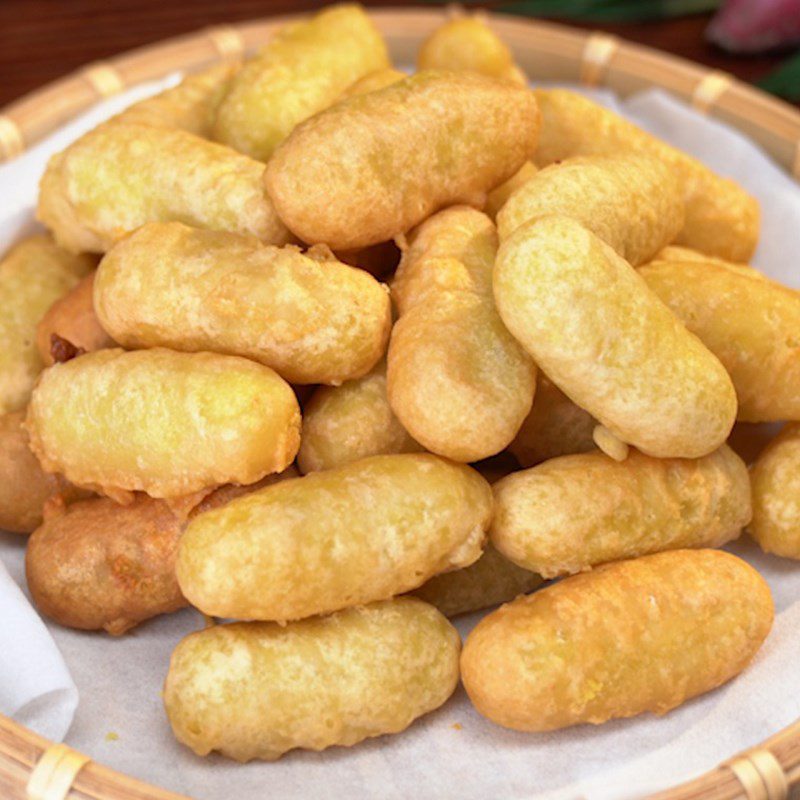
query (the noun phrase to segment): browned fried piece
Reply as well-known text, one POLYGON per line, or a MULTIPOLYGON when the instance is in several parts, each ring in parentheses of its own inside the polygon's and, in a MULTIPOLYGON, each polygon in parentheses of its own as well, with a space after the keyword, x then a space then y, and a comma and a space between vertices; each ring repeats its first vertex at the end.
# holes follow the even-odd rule
POLYGON ((84 277, 71 291, 54 302, 39 323, 36 330, 36 342, 39 353, 45 365, 50 366, 56 361, 67 360, 59 357, 60 349, 53 350, 59 341, 66 341, 82 352, 88 352, 114 346, 114 341, 102 327, 94 311, 93 299, 94 271, 84 277))
MULTIPOLYGON (((149 617, 173 611, 188 605, 178 586, 174 570, 178 542, 184 523, 165 502, 138 493, 132 505, 121 506, 106 497, 75 503, 62 513, 47 520, 30 538, 26 559, 28 586, 39 610, 62 625, 87 630, 105 629, 111 635, 120 635, 149 617)), ((251 486, 224 486, 209 495, 188 514, 190 518, 279 479, 296 475, 292 469, 251 486)))

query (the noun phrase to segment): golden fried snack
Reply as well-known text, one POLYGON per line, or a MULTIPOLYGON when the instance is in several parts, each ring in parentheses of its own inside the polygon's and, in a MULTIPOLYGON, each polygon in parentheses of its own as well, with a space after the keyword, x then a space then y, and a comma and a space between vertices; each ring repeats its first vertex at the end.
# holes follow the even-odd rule
POLYGON ((413 592, 414 596, 435 606, 444 616, 451 617, 479 610, 512 600, 518 596, 533 591, 543 582, 539 575, 515 565, 499 553, 492 545, 488 544, 480 558, 470 566, 435 576, 413 592))
POLYGON ((0 261, 0 414, 23 408, 28 401, 36 378, 44 366, 36 347, 36 325, 54 301, 66 294, 95 264, 90 256, 74 256, 58 248, 49 236, 40 234, 25 238, 10 249, 0 261))
POLYGON ((800 424, 794 423, 786 426, 781 432, 763 451, 751 469, 753 500, 753 519, 748 531, 764 551, 788 558, 800 559, 800 424))
POLYGON ((497 216, 498 232, 504 241, 521 225, 535 218, 550 214, 562 215, 574 218, 608 244, 620 255, 634 266, 644 263, 673 240, 684 224, 684 204, 680 185, 669 167, 655 158, 643 155, 620 154, 608 156, 576 157, 545 168, 514 192, 497 216))
POLYGON ((734 181, 720 177, 695 159, 672 147, 610 111, 574 92, 561 89, 539 89, 534 91, 542 114, 541 138, 535 160, 540 167, 574 156, 607 155, 622 153, 636 153, 652 156, 664 163, 680 182, 686 202, 686 213, 684 226, 677 239, 679 244, 732 261, 747 262, 753 254, 759 235, 760 215, 758 203, 734 181))
POLYGON ((181 129, 205 138, 209 138, 219 104, 238 69, 237 65, 222 63, 185 78, 176 86, 136 103, 112 118, 111 122, 181 129))
POLYGON ((539 373, 533 407, 508 448, 522 467, 530 467, 555 457, 587 452, 596 449, 592 434, 598 424, 593 417, 566 397, 543 373, 539 373))
POLYGON ((126 348, 164 346, 183 351, 210 351, 247 357, 271 367, 292 383, 338 383, 365 375, 384 354, 391 326, 389 291, 369 274, 336 261, 330 251, 302 253, 298 248, 266 246, 253 238, 230 233, 201 230, 174 222, 148 224, 115 246, 101 261, 95 282, 94 303, 101 325, 126 348))
POLYGON ((725 441, 736 417, 736 396, 730 378, 716 357, 675 318, 630 265, 594 234, 572 218, 552 216, 527 222, 501 245, 494 272, 494 294, 503 322, 555 384, 620 440, 656 457, 695 458, 714 451, 725 441))
POLYGON ((467 566, 480 557, 491 514, 491 488, 476 471, 426 454, 376 456, 272 486, 191 521, 183 537, 178 553, 177 574, 182 591, 192 604, 209 615, 240 619, 291 620, 383 599, 414 589, 439 572, 467 566))
POLYGON ((103 252, 145 223, 177 220, 196 227, 253 235, 268 244, 285 245, 291 238, 264 191, 262 181, 264 165, 221 145, 203 139, 186 131, 148 125, 106 124, 91 131, 50 160, 41 182, 37 218, 52 230, 58 243, 72 252, 103 252))
MULTIPOLYGON (((175 560, 184 522, 165 502, 139 494, 130 505, 122 506, 105 497, 72 504, 63 513, 50 515, 30 538, 26 553, 26 572, 28 587, 39 611, 64 626, 88 630, 105 629, 110 635, 120 635, 149 618, 174 611, 189 604, 181 594, 175 575, 175 560)), ((212 493, 188 512, 189 518, 225 504, 235 498, 276 481, 298 475, 291 467, 279 475, 271 476, 252 486, 224 486, 212 493)))
POLYGON ((388 355, 387 390, 392 409, 409 434, 428 450, 457 461, 476 461, 500 452, 511 442, 530 409, 535 390, 536 369, 532 361, 505 327, 494 306, 491 283, 498 242, 495 228, 489 217, 472 208, 461 206, 444 210, 430 218, 411 234, 392 286, 392 296, 401 317, 393 328, 388 355))
POLYGON ((768 279, 751 268, 733 264, 724 265, 714 261, 659 261, 644 265, 639 271, 649 287, 722 363, 730 375, 738 397, 738 420, 750 422, 800 420, 800 293, 768 279))
POLYGON ((178 645, 172 656, 164 693, 165 707, 176 738, 201 756, 214 750, 242 762, 253 759, 274 760, 293 748, 322 750, 333 745, 351 746, 369 737, 401 732, 420 716, 442 705, 458 686, 459 634, 436 609, 414 598, 398 598, 282 626, 272 623, 242 623, 216 626, 191 634, 178 645))
POLYGON ((357 80, 348 87, 342 95, 340 99, 344 99, 350 97, 364 94, 382 89, 406 79, 408 75, 402 71, 389 67, 370 72, 357 80))
POLYGON ((418 54, 417 65, 420 70, 432 69, 473 72, 499 79, 503 79, 527 86, 527 78, 514 62, 512 54, 505 44, 479 16, 460 16, 447 21, 437 28, 423 43, 418 54))
POLYGON ((390 65, 384 40, 362 8, 352 3, 325 9, 308 20, 285 27, 266 44, 255 57, 248 61, 234 79, 219 107, 213 130, 214 138, 254 158, 267 162, 280 143, 298 124, 333 104, 348 86, 360 77, 390 65))
POLYGON ((538 169, 532 162, 528 161, 510 178, 489 192, 484 209, 485 213, 491 218, 495 220, 499 211, 505 204, 513 193, 530 179, 537 174, 538 169))
POLYGON ((718 451, 697 460, 657 459, 632 451, 622 464, 599 452, 563 456, 501 479, 493 487, 496 505, 490 532, 491 542, 509 560, 546 578, 588 570, 599 564, 679 548, 719 547, 737 537, 752 515, 749 477, 745 463, 725 444, 718 451))
POLYGON ((647 712, 662 715, 693 697, 716 688, 741 672, 755 655, 771 628, 774 612, 769 586, 747 562, 718 550, 678 550, 611 564, 567 579, 504 606, 483 619, 467 638, 461 660, 461 675, 467 693, 479 712, 499 725, 523 731, 547 731, 582 723, 598 724, 647 712))
POLYGON ((0 415, 0 530, 28 534, 42 523, 44 506, 50 498, 56 497, 67 503, 89 494, 71 485, 60 476, 45 473, 28 446, 28 437, 23 427, 24 411, 0 415))
POLYGON ((299 445, 300 413, 292 388, 270 369, 243 358, 208 353, 186 354, 159 348, 135 352, 107 348, 52 367, 42 374, 31 399, 26 421, 32 448, 47 471, 59 472, 75 484, 91 488, 120 501, 130 500, 130 491, 143 491, 153 497, 175 498, 228 483, 247 484, 284 469, 294 458, 299 445))
POLYGON ((422 72, 384 89, 346 99, 298 126, 271 158, 265 174, 267 191, 285 224, 304 242, 328 244, 333 250, 363 247, 390 239, 405 232, 442 207, 459 203, 481 206, 488 191, 512 176, 531 156, 537 143, 539 114, 531 91, 472 73, 422 72))
POLYGON ((54 341, 53 336, 65 340, 86 353, 115 346, 115 342, 102 327, 94 310, 93 295, 95 271, 84 276, 69 292, 54 302, 40 320, 36 328, 36 345, 41 359, 47 367, 54 363, 52 350, 54 341))
POLYGON ((391 410, 386 393, 386 363, 382 360, 370 373, 358 379, 349 381, 337 387, 319 387, 304 408, 300 447, 297 458, 299 468, 304 473, 335 468, 370 456, 417 452, 423 449, 406 431, 391 410))

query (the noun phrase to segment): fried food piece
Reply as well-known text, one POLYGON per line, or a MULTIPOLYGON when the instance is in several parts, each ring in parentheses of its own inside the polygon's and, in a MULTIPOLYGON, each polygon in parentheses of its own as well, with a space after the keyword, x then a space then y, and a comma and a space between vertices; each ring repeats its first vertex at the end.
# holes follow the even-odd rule
POLYGON ((435 576, 413 592, 414 596, 435 606, 444 616, 451 617, 479 610, 512 600, 518 596, 532 591, 542 584, 542 579, 539 575, 515 565, 499 553, 492 545, 488 544, 480 558, 470 566, 435 576))
POLYGON ((211 627, 188 636, 174 650, 164 692, 165 707, 176 738, 201 756, 214 750, 242 762, 253 759, 274 760, 293 748, 321 750, 334 745, 351 746, 369 737, 401 732, 420 716, 444 704, 458 685, 459 634, 436 609, 414 598, 398 598, 282 626, 274 623, 241 623, 211 627))
POLYGON ((327 244, 334 250, 363 247, 391 239, 415 226, 439 208, 459 203, 481 206, 488 191, 512 176, 532 156, 538 137, 539 114, 531 91, 479 75, 433 71, 421 73, 381 90, 346 99, 298 126, 271 158, 265 174, 267 191, 285 224, 304 242, 327 244))
POLYGON ((91 131, 50 160, 41 182, 37 218, 50 229, 61 246, 73 252, 105 252, 121 239, 146 223, 178 220, 196 227, 253 235, 268 244, 285 245, 291 238, 264 191, 262 181, 264 165, 222 145, 207 141, 184 130, 154 127, 150 125, 106 124, 91 131))
POLYGON ((432 69, 473 72, 527 86, 527 78, 514 61, 510 50, 482 19, 476 15, 465 15, 447 21, 437 28, 423 43, 418 54, 417 65, 420 70, 432 69))
MULTIPOLYGON (((175 574, 175 560, 184 522, 165 502, 139 494, 130 505, 122 506, 105 497, 72 504, 61 514, 49 516, 30 538, 26 553, 26 573, 28 587, 39 611, 64 626, 88 630, 105 630, 112 635, 120 635, 149 618, 177 610, 189 604, 181 594, 175 574)), ((237 497, 298 473, 291 468, 251 486, 223 486, 187 511, 189 518, 223 505, 237 497)))
POLYGON ((36 325, 54 301, 66 294, 94 266, 94 260, 87 256, 74 256, 58 248, 49 236, 40 234, 24 239, 11 248, 0 261, 0 388, 0 414, 21 409, 27 404, 36 378, 44 366, 36 347, 36 325))
POLYGON ((567 579, 511 603, 484 618, 467 638, 461 660, 461 675, 467 693, 479 712, 499 725, 523 731, 547 731, 582 723, 597 724, 650 711, 660 716, 696 696, 716 688, 741 672, 755 655, 771 628, 774 612, 769 586, 747 562, 718 550, 678 550, 611 564, 567 579))
POLYGON ((562 215, 575 219, 612 247, 616 252, 634 266, 644 263, 675 238, 684 223, 684 204, 680 184, 667 165, 650 156, 622 154, 609 156, 576 157, 545 168, 514 192, 498 215, 497 224, 501 240, 507 239, 519 226, 532 219, 550 214, 562 215))
POLYGON ((218 107, 239 67, 235 65, 221 63, 195 74, 187 76, 176 86, 134 104, 113 118, 110 122, 180 129, 204 138, 209 138, 218 107))
POLYGON ((230 618, 284 621, 297 619, 387 598, 414 589, 439 572, 467 566, 480 557, 491 514, 491 488, 476 471, 426 454, 376 456, 272 486, 191 521, 181 541, 176 572, 185 597, 205 614, 230 618))
POLYGON ((528 161, 510 178, 489 192, 484 209, 485 213, 495 221, 498 213, 515 191, 526 183, 530 179, 537 174, 538 169, 532 162, 528 161))
POLYGON ((533 406, 516 436, 509 446, 510 451, 522 467, 529 467, 559 456, 588 452, 596 448, 592 434, 598 424, 591 415, 571 401, 540 371, 533 406))
POLYGON ((548 578, 584 571, 600 564, 678 548, 719 547, 737 537, 752 515, 749 477, 745 463, 725 444, 718 451, 697 460, 657 459, 632 451, 623 463, 598 452, 560 457, 502 479, 494 485, 495 511, 490 531, 491 542, 508 560, 548 578))
POLYGON ((738 397, 738 420, 749 422, 800 420, 800 293, 768 279, 751 268, 733 264, 724 265, 714 261, 669 261, 659 260, 643 266, 639 271, 649 287, 721 362, 731 377, 738 397))
POLYGON ((464 206, 447 209, 430 218, 411 234, 392 286, 392 296, 401 317, 393 328, 388 355, 388 396, 392 409, 408 432, 428 450, 457 461, 476 461, 500 452, 511 442, 531 408, 535 390, 536 369, 530 358, 504 326, 494 306, 491 284, 498 244, 497 233, 491 220, 479 211, 464 206))
POLYGON ((407 74, 399 70, 389 67, 370 72, 357 80, 346 89, 341 98, 342 99, 367 93, 385 88, 407 78, 407 74))
POLYGON ((734 181, 720 177, 698 161, 644 131, 610 111, 574 92, 561 89, 539 89, 534 91, 542 113, 542 133, 535 160, 540 167, 574 156, 607 155, 622 153, 636 153, 652 156, 664 163, 677 178, 684 192, 686 211, 684 226, 676 243, 735 262, 747 262, 754 252, 759 236, 760 213, 757 201, 749 195, 734 181))
POLYGON ((54 340, 53 336, 65 340, 86 353, 115 346, 115 342, 102 327, 94 309, 93 296, 95 273, 94 271, 85 276, 69 291, 53 303, 36 326, 36 346, 43 364, 50 367, 54 362, 52 350, 54 340))
POLYGON ((369 274, 336 261, 330 251, 302 253, 298 248, 266 246, 252 238, 230 233, 200 230, 176 222, 147 224, 114 247, 101 261, 94 286, 95 307, 102 326, 127 349, 164 346, 183 351, 210 351, 247 357, 271 367, 291 383, 338 383, 365 375, 384 354, 391 326, 391 309, 388 291, 369 274))
POLYGON ((292 388, 270 369, 243 358, 207 353, 188 354, 157 348, 130 353, 117 349, 101 350, 49 368, 41 377, 30 401, 26 422, 32 448, 46 470, 59 472, 75 484, 94 489, 119 501, 130 500, 130 491, 143 491, 153 497, 175 498, 228 483, 248 484, 286 468, 294 458, 299 445, 300 413, 292 388))
POLYGON ((72 486, 60 476, 45 473, 28 446, 28 437, 22 425, 25 417, 24 411, 0 415, 0 530, 28 534, 42 523, 44 507, 49 499, 56 497, 65 503, 87 496, 87 492, 72 486))
POLYGON ((361 378, 347 382, 337 387, 319 387, 304 409, 300 448, 297 459, 300 470, 304 473, 335 468, 371 456, 417 452, 423 449, 407 432, 391 410, 386 393, 386 363, 382 360, 371 372, 361 378))
POLYGON ((736 416, 736 396, 730 378, 716 357, 675 318, 630 265, 594 234, 572 218, 552 216, 533 220, 523 225, 501 245, 494 272, 494 292, 498 310, 506 326, 556 385, 620 440, 656 457, 696 458, 716 450, 727 438, 736 416))
POLYGON ((753 519, 748 531, 764 551, 788 558, 800 559, 800 424, 794 423, 786 426, 776 438, 765 448, 751 469, 753 500, 753 519))
POLYGON ((388 53, 383 39, 362 8, 352 3, 325 9, 308 20, 286 26, 265 45, 255 57, 248 61, 234 79, 219 107, 213 130, 214 138, 252 157, 266 162, 280 143, 298 124, 333 104, 347 87, 360 77, 389 66, 388 53))

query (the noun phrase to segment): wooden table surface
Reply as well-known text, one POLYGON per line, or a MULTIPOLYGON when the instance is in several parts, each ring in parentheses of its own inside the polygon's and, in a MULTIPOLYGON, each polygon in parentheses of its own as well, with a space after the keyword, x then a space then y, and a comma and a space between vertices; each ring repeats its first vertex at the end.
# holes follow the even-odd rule
MULTIPOLYGON (((171 2, 167 0, 0 0, 0 106, 91 61, 108 57, 132 48, 210 25, 302 11, 326 5, 325 0, 192 0, 188 2, 171 2)), ((605 25, 585 24, 581 26, 609 31, 633 41, 661 49, 733 74, 746 81, 758 80, 780 62, 781 56, 735 58, 725 54, 705 42, 702 34, 710 15, 698 15, 662 22, 605 25)), ((386 1, 366 0, 366 5, 387 5, 386 1)), ((575 21, 563 20, 569 24, 578 25, 575 21)))

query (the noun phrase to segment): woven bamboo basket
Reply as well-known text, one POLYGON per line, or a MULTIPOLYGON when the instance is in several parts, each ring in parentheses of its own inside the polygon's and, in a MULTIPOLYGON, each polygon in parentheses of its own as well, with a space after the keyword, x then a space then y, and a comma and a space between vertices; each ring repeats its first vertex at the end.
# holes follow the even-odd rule
MULTIPOLYGON (((486 19, 511 48, 518 63, 531 78, 607 86, 623 96, 652 87, 663 88, 700 111, 734 126, 759 144, 784 169, 800 181, 800 112, 730 76, 602 33, 588 33, 556 25, 500 15, 487 15, 486 19)), ((0 109, 0 162, 10 160, 94 104, 133 85, 178 71, 193 72, 220 60, 238 60, 255 49, 292 18, 276 17, 228 26, 214 27, 131 51, 107 61, 93 63, 0 109)), ((54 744, 0 714, 0 797, 4 800, 188 800, 105 767, 62 744, 54 744)), ((745 753, 739 754, 697 779, 651 797, 650 800, 781 800, 800 796, 800 720, 745 753)), ((460 12, 455 7, 440 9, 371 9, 370 14, 387 39, 395 63, 413 63, 420 42, 449 15, 460 12)))

